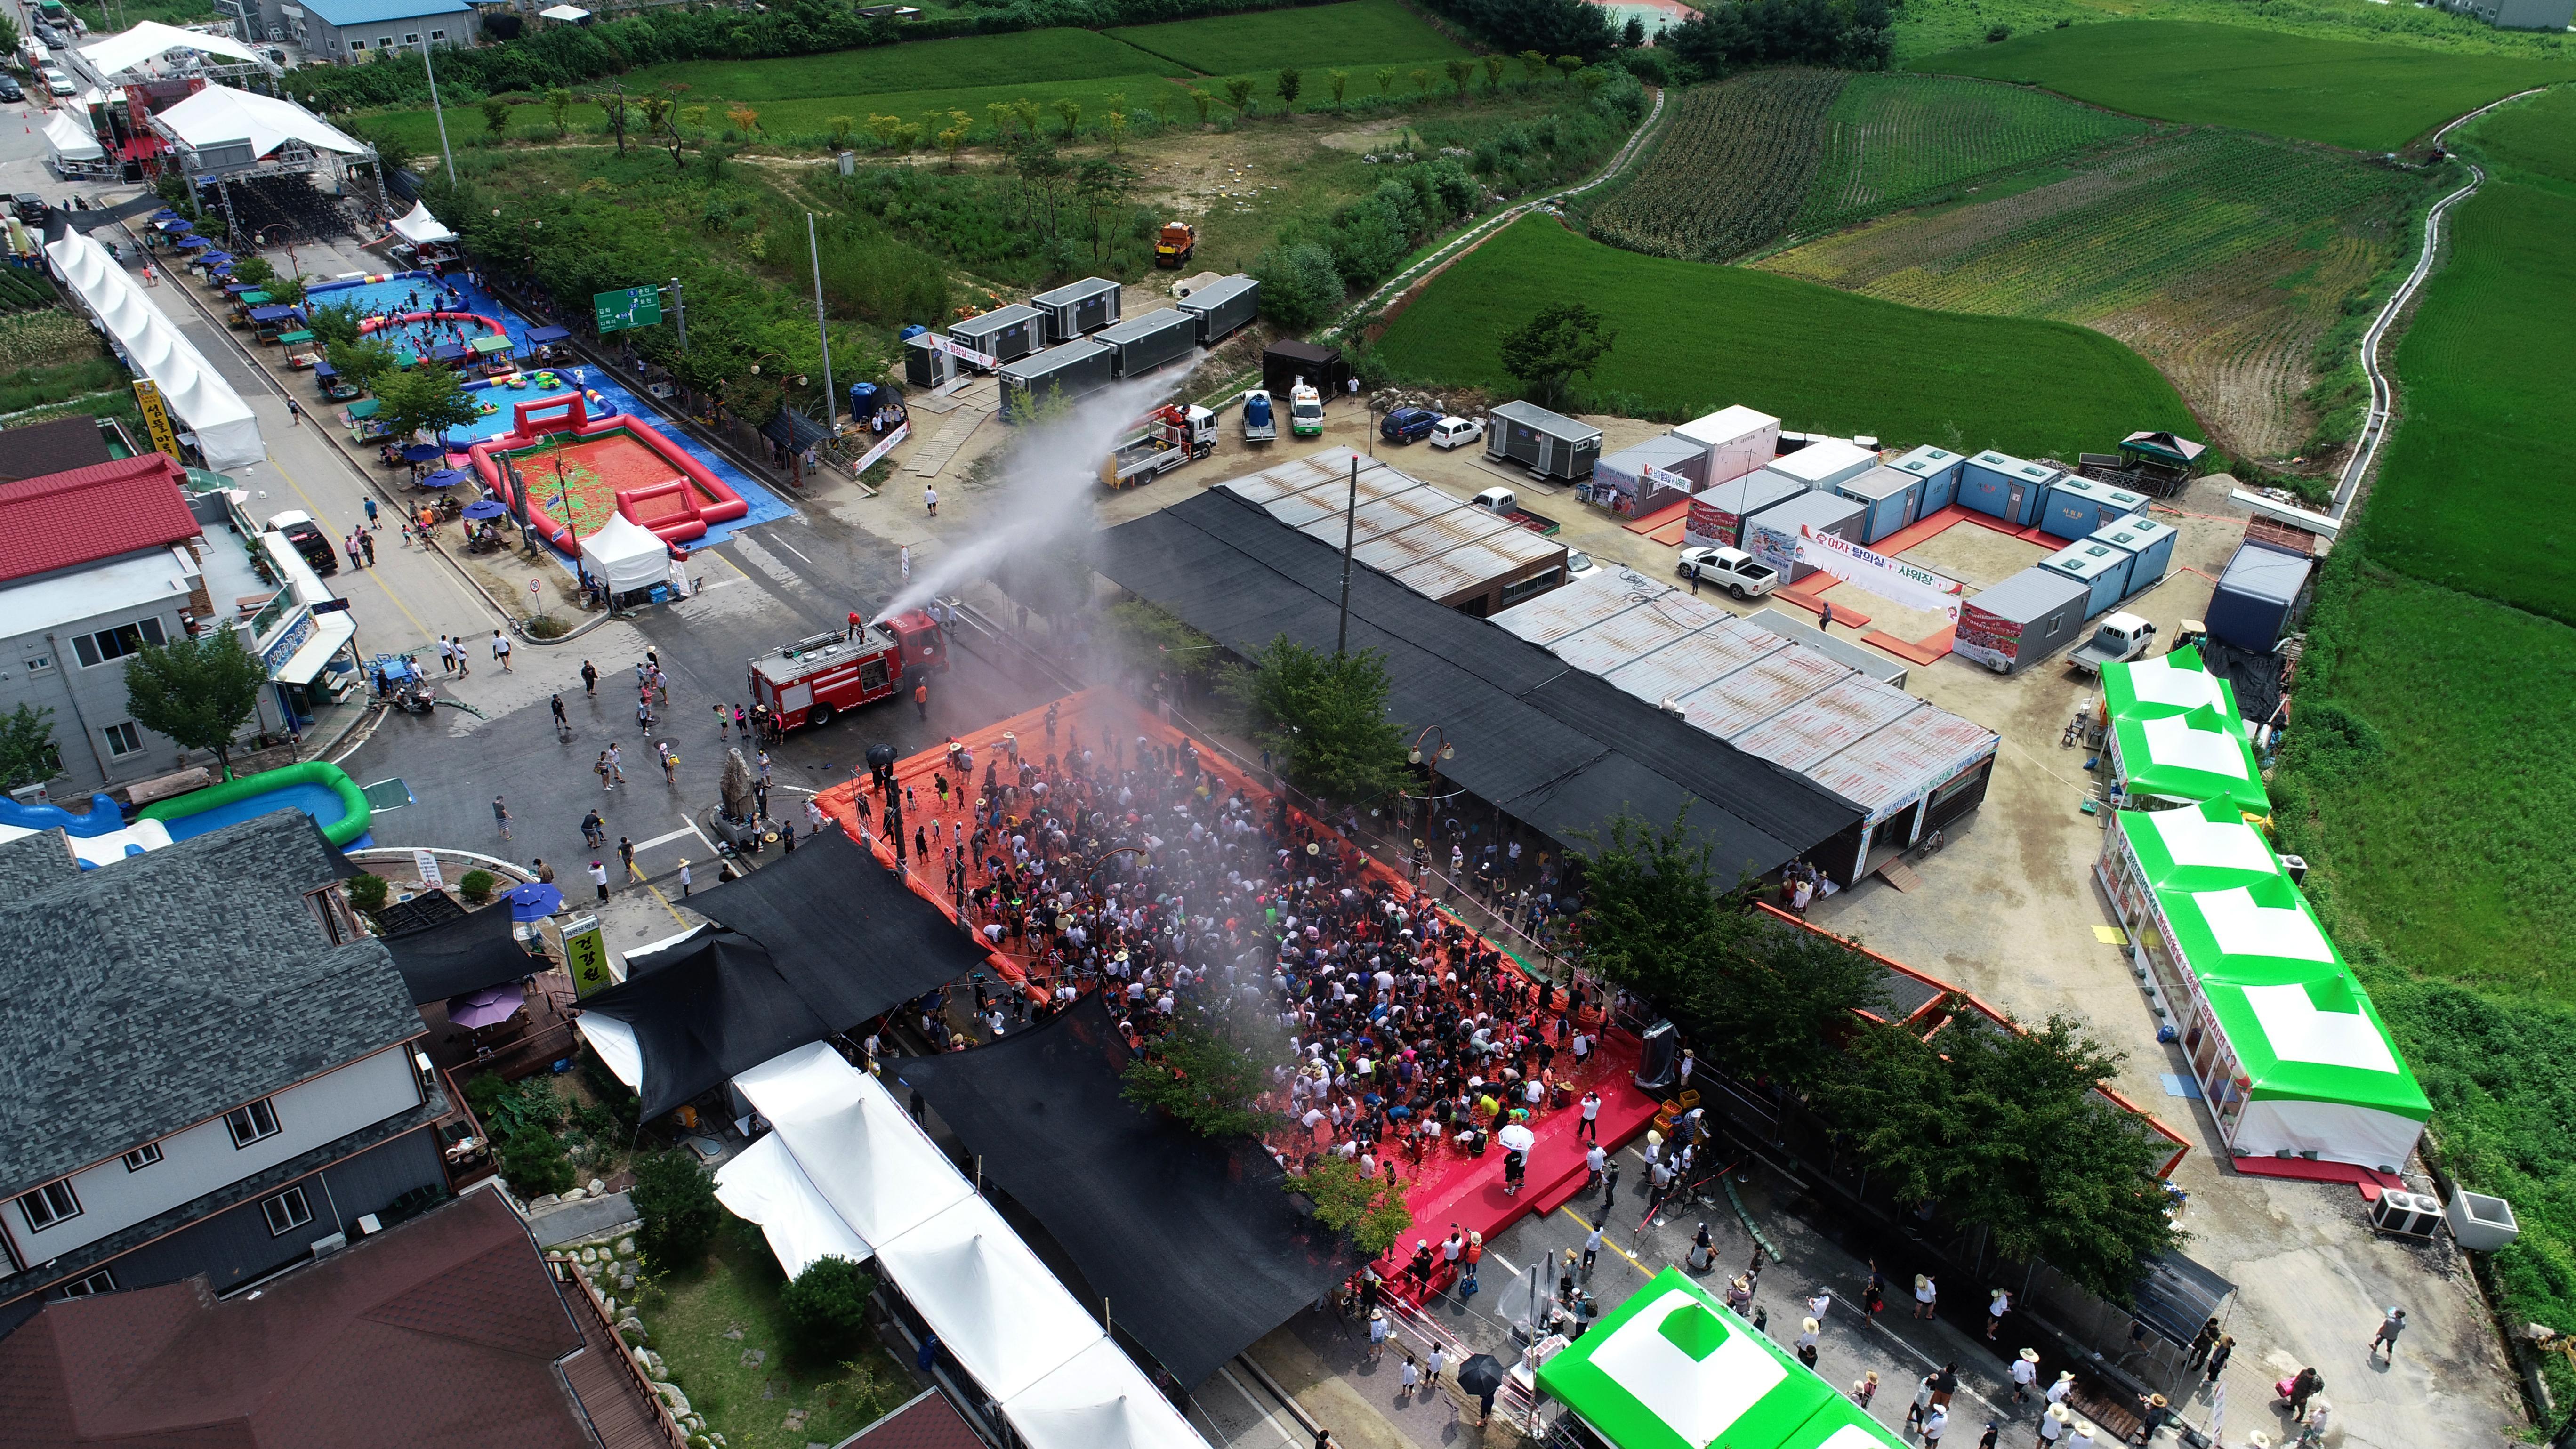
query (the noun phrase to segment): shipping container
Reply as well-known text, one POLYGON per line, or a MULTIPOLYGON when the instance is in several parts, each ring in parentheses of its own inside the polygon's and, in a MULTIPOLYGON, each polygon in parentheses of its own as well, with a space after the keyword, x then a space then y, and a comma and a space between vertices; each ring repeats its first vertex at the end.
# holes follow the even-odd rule
POLYGON ((1701 446, 1706 459, 1695 481, 1703 488, 1735 480, 1767 464, 1778 454, 1781 440, 1780 420, 1738 404, 1675 427, 1674 435, 1701 446))
POLYGON ((1100 330, 1121 320, 1121 285, 1107 278, 1091 277, 1035 295, 1029 304, 1044 320, 1044 339, 1047 345, 1057 345, 1100 330))
POLYGON ((1175 306, 1199 319, 1196 340, 1199 346, 1213 346, 1253 319, 1257 313, 1259 301, 1259 281, 1237 273, 1178 297, 1175 306))
POLYGON ((1014 304, 951 324, 946 335, 964 346, 995 357, 1000 364, 1008 364, 1041 351, 1045 344, 1043 317, 1035 308, 1021 304, 1014 304))
POLYGON ((2168 572, 2177 535, 2175 527, 2141 516, 2124 518, 2096 532, 2091 541, 2108 543, 2132 554, 2133 560, 2126 596, 2134 596, 2161 581, 2168 572))
POLYGON ((1685 544, 1692 547, 1742 547, 1744 519, 1808 491, 1802 483, 1764 469, 1708 488, 1694 496, 1685 526, 1685 544))
POLYGON ((1048 350, 1000 368, 1001 417, 1007 422, 1023 422, 1040 410, 1081 400, 1111 385, 1113 350, 1092 339, 1081 339, 1048 350))
POLYGON ((1299 341, 1283 340, 1269 344, 1263 356, 1264 387, 1277 399, 1287 399, 1298 381, 1318 389, 1327 405, 1344 396, 1351 374, 1350 366, 1338 351, 1299 341))
POLYGON ((1573 481, 1590 477, 1599 455, 1602 430, 1523 400, 1493 407, 1487 418, 1486 457, 1520 463, 1543 478, 1573 481))
POLYGON ((1833 490, 1841 496, 1863 504, 1866 510, 1860 542, 1870 545, 1912 524, 1920 517, 1923 480, 1915 474, 1890 466, 1879 466, 1835 485, 1833 490))
POLYGON ((1877 453, 1843 439, 1827 438, 1809 442, 1806 446, 1779 456, 1764 465, 1771 472, 1795 479, 1811 491, 1830 491, 1834 485, 1862 474, 1878 464, 1877 453))
POLYGON ((906 380, 913 387, 926 390, 944 385, 956 378, 958 362, 954 356, 937 346, 932 336, 925 332, 904 339, 906 380))
POLYGON ((2051 486, 2064 474, 2061 469, 2018 459, 1989 450, 1968 459, 1962 470, 1957 499, 1959 505, 2023 528, 2036 524, 2051 486))
POLYGON ((2127 595, 2132 555, 2109 544, 2086 541, 2076 543, 2040 561, 2040 565, 2086 584, 2089 594, 2086 610, 2088 618, 2107 612, 2127 595))
POLYGON ((2211 636, 2231 645, 2261 653, 2273 652, 2301 609, 2316 565, 2312 559, 2250 540, 2241 546, 2220 578, 2204 618, 2211 636))
POLYGON ((1969 599, 1963 607, 1952 651, 1999 673, 2013 673, 2037 663, 2076 642, 2084 633, 2091 591, 2088 584, 2051 569, 2034 565, 1969 599))
POLYGON ((1797 563, 1794 548, 1803 528, 1822 534, 1832 534, 1856 542, 1867 511, 1862 504, 1829 492, 1808 492, 1775 505, 1749 517, 1744 526, 1743 550, 1779 571, 1784 582, 1792 584, 1817 571, 1813 566, 1797 563))
POLYGON ((1913 450, 1890 466, 1921 477, 1925 484, 1917 516, 1928 517, 1953 504, 1957 498, 1960 477, 1966 461, 1964 457, 1944 449, 1927 445, 1913 450))
POLYGON ((1704 447, 1676 433, 1668 433, 1598 459, 1591 482, 1591 501, 1624 516, 1642 516, 1686 497, 1703 485, 1707 456, 1704 447), (1689 489, 1677 492, 1668 485, 1649 484, 1644 474, 1648 466, 1689 482, 1689 489))
POLYGON ((2037 527, 2051 536, 2070 541, 2087 539, 2100 529, 2127 517, 2143 515, 2147 507, 2146 496, 2094 480, 2071 474, 2059 478, 2051 487, 2037 527))
POLYGON ((1092 339, 1113 350, 1113 374, 1121 379, 1138 378, 1196 350, 1198 319, 1191 314, 1175 309, 1163 309, 1104 329, 1092 339))

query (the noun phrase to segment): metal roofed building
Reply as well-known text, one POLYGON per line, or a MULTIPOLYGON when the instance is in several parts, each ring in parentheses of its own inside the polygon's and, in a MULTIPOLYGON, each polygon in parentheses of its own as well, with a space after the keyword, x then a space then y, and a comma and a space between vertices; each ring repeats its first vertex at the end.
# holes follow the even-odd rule
POLYGON ((1354 559, 1451 608, 1481 617, 1545 593, 1566 580, 1567 547, 1346 448, 1328 448, 1219 485, 1338 551, 1348 529, 1354 559), (1359 463, 1354 507, 1353 460, 1359 463))
POLYGON ((1608 568, 1494 618, 1495 624, 1718 740, 1814 782, 1864 814, 1858 825, 1821 846, 1812 863, 1845 884, 1866 871, 1873 846, 1903 847, 1982 801, 2000 743, 1997 733, 1927 703, 1870 670, 1827 652, 1627 569, 1608 568))
POLYGON ((479 11, 465 0, 259 0, 258 15, 265 34, 290 38, 317 56, 337 60, 362 58, 371 52, 416 49, 423 45, 473 45, 479 38, 479 11))
MULTIPOLYGON (((1374 569, 1351 572, 1349 646, 1385 653, 1395 722, 1409 730, 1439 724, 1458 748, 1440 775, 1535 832, 1564 843, 1604 829, 1623 811, 1661 822, 1686 805, 1693 834, 1710 845, 1728 885, 1740 870, 1762 873, 1863 828, 1862 812, 1816 783, 1696 730, 1597 675, 1572 668, 1537 645, 1437 604, 1374 569)), ((1323 650, 1335 645, 1342 569, 1337 547, 1290 527, 1229 489, 1218 489, 1101 534, 1099 572, 1233 649, 1255 648, 1280 635, 1323 650)))

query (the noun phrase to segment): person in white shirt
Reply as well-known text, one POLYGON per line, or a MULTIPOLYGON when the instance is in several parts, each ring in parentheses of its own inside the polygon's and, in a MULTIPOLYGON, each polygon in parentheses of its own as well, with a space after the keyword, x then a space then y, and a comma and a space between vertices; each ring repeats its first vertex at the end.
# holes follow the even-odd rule
POLYGON ((2011 1378, 2013 1385, 2013 1403, 2018 1404, 2027 1402, 2036 1379, 2038 1356, 2036 1349, 2026 1347, 2021 1350, 2011 1366, 2011 1378))

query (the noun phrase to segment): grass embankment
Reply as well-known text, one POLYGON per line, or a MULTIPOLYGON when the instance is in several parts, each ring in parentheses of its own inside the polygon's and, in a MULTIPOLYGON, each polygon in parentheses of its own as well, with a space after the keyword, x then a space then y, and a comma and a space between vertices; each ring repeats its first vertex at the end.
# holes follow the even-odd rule
POLYGON ((822 1366, 801 1364, 785 1351, 787 1334, 778 1299, 783 1277, 756 1230, 730 1222, 707 1262, 692 1274, 666 1277, 641 1305, 653 1349, 662 1355, 674 1382, 713 1429, 725 1434, 729 1449, 802 1449, 811 1443, 836 1444, 911 1397, 910 1380, 875 1343, 853 1363, 822 1366))
POLYGON ((2145 427, 2198 431, 2175 389, 2138 355, 2102 334, 2058 323, 1928 312, 1758 272, 1636 255, 1573 235, 1546 217, 1520 221, 1450 269, 1391 326, 1380 345, 1399 374, 1511 390, 1499 356, 1499 339, 1551 302, 1576 298, 1600 310, 1619 331, 1619 342, 1596 376, 1579 380, 1585 394, 1654 416, 1681 419, 1737 402, 1780 416, 1794 429, 1873 434, 1890 443, 1932 442, 1969 452, 1992 446, 2020 455, 2074 455, 2145 427))
POLYGON ((2544 53, 2486 55, 2186 21, 2139 21, 2116 25, 2082 25, 2015 36, 2001 43, 1927 56, 1909 62, 1913 69, 2029 83, 2129 114, 2175 121, 2218 124, 2367 151, 2394 151, 2462 113, 2523 88, 2576 79, 2576 59, 2544 53))
POLYGON ((2302 36, 2383 43, 2469 55, 2550 56, 2557 53, 2558 38, 2544 32, 2499 29, 2471 16, 2424 5, 2390 4, 2375 0, 2268 0, 2256 6, 2237 0, 1911 0, 1893 9, 1895 50, 1900 65, 1926 69, 1924 58, 1990 43, 1998 30, 2020 37, 2107 23, 2126 25, 2148 20, 2199 22, 2302 36))
POLYGON ((1824 157, 1795 221, 1796 232, 1811 234, 1895 207, 1938 201, 1969 180, 2015 170, 2147 130, 2143 122, 2043 93, 1973 81, 1898 73, 1854 75, 1827 117, 1824 157))

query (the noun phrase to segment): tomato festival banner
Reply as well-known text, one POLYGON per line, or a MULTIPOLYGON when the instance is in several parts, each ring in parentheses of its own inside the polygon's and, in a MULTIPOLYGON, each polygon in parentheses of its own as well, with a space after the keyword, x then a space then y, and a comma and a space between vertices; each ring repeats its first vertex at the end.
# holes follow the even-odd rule
POLYGON ((1961 583, 1928 570, 1875 552, 1840 536, 1819 533, 1803 524, 1795 548, 1795 562, 1820 569, 1853 586, 1909 608, 1939 613, 1956 624, 1963 602, 1961 583))

